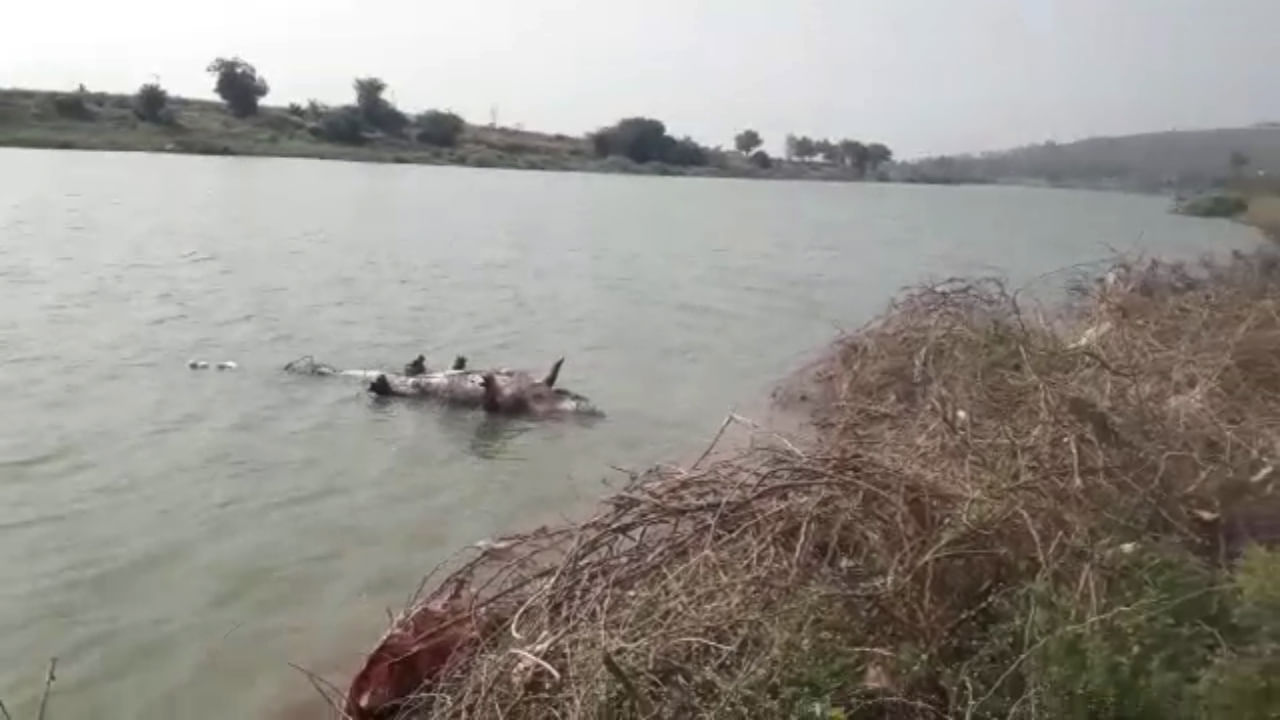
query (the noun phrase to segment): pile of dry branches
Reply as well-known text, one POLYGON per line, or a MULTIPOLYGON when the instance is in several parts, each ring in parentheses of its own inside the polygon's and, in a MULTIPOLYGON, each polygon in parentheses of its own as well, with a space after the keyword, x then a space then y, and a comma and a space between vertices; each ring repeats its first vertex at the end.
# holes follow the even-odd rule
POLYGON ((1039 644, 1031 632, 1005 627, 1033 587, 1067 601, 1082 624, 1092 622, 1115 575, 1113 558, 1141 545, 1175 544, 1207 558, 1230 558, 1248 538, 1276 541, 1280 524, 1272 472, 1280 457, 1280 263, 1261 254, 1192 269, 1157 263, 1119 267, 1083 289, 1053 326, 1021 309, 1017 296, 993 281, 951 282, 912 293, 863 331, 838 342, 809 379, 814 431, 806 444, 760 443, 737 456, 686 470, 664 469, 638 476, 587 522, 502 539, 485 547, 409 608, 387 634, 395 648, 382 661, 414 672, 371 693, 369 667, 353 689, 347 712, 366 717, 829 717, 827 707, 861 717, 1026 716, 1035 705, 1035 689, 1023 674, 1039 644), (413 654, 448 632, 451 639, 445 654, 425 666, 413 654))

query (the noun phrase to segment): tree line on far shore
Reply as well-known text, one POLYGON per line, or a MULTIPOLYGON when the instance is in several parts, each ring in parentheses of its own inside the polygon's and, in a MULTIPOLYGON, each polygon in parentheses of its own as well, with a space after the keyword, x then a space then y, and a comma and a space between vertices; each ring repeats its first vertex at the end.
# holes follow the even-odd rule
MULTIPOLYGON (((893 160, 893 152, 882 143, 866 143, 849 139, 834 141, 825 139, 814 140, 806 136, 787 135, 785 141, 785 159, 806 162, 820 157, 824 162, 853 169, 859 177, 863 177, 870 173, 874 175, 882 165, 893 160)), ((772 163, 772 158, 761 148, 763 140, 759 133, 752 129, 746 129, 734 137, 735 148, 759 167, 768 168, 772 163)))
POLYGON ((837 141, 826 139, 815 140, 806 136, 788 135, 786 139, 786 152, 788 157, 807 161, 817 157, 829 163, 851 167, 861 175, 876 173, 881 166, 893 160, 893 154, 890 148, 880 142, 864 143, 856 140, 844 139, 837 141))
MULTIPOLYGON (((361 77, 353 80, 354 100, 352 104, 330 107, 312 99, 306 106, 291 102, 286 112, 308 123, 307 130, 318 139, 343 144, 361 144, 382 135, 413 140, 442 148, 456 145, 467 124, 462 117, 450 111, 432 110, 410 117, 386 98, 387 84, 378 77, 361 77)), ((659 163, 687 167, 726 164, 728 155, 719 148, 706 148, 687 136, 678 138, 669 134, 664 123, 651 117, 629 117, 586 136, 598 157, 624 157, 636 163, 659 163)), ((246 119, 258 114, 261 101, 271 91, 266 80, 251 63, 235 56, 215 58, 205 69, 215 78, 214 89, 234 118, 246 119)), ((847 139, 835 142, 788 135, 786 139, 786 159, 807 162, 817 157, 830 164, 851 167, 859 177, 876 171, 881 165, 892 160, 892 150, 880 143, 867 144, 847 139)), ((175 125, 179 121, 167 91, 157 82, 143 84, 133 96, 133 111, 141 121, 162 125, 175 125)), ((768 170, 775 162, 761 147, 764 143, 758 132, 748 129, 734 137, 734 146, 751 165, 768 170)), ((83 101, 87 94, 82 85, 78 93, 56 97, 53 108, 63 117, 90 121, 95 114, 83 101)))
MULTIPOLYGON (((688 137, 679 140, 669 135, 663 122, 651 118, 633 117, 598 131, 590 136, 598 156, 621 155, 639 163, 658 161, 673 165, 688 166, 706 165, 723 152, 717 148, 705 148, 688 137)), ((876 173, 883 164, 893 161, 893 151, 882 143, 865 143, 847 139, 835 142, 788 135, 786 139, 786 159, 804 162, 819 158, 830 164, 850 168, 860 177, 876 173)), ((773 167, 775 161, 763 148, 763 139, 757 131, 748 128, 734 137, 734 148, 752 164, 761 170, 773 167)))
MULTIPOLYGON (((465 127, 464 119, 450 111, 430 110, 412 117, 403 112, 385 97, 388 85, 378 77, 355 78, 353 85, 355 96, 353 104, 331 107, 312 99, 305 105, 290 103, 286 112, 308 123, 308 131, 318 139, 345 144, 361 144, 381 134, 443 147, 454 146, 465 127)), ((269 92, 269 84, 253 65, 238 57, 218 57, 205 69, 216 78, 214 89, 235 118, 246 119, 258 114, 260 102, 269 92)), ((142 85, 133 95, 133 112, 141 121, 159 125, 175 125, 180 121, 168 93, 157 81, 142 85)), ((82 85, 77 93, 55 97, 54 108, 59 115, 75 120, 93 120, 94 112, 85 102, 88 93, 82 85)))

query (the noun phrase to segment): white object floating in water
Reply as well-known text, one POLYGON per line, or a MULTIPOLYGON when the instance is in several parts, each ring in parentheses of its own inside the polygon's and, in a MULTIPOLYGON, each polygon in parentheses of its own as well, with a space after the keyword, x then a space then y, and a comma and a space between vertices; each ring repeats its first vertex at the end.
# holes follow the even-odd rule
POLYGON ((217 363, 216 368, 219 370, 234 370, 238 368, 238 364, 233 361, 224 361, 217 363))
POLYGON ((200 369, 207 369, 211 365, 206 361, 202 360, 190 359, 187 364, 188 368, 195 370, 200 369))
POLYGON ((336 374, 341 376, 359 378, 365 380, 372 380, 376 379, 378 375, 385 374, 385 371, 379 370, 372 370, 350 369, 346 370, 337 371, 336 374))

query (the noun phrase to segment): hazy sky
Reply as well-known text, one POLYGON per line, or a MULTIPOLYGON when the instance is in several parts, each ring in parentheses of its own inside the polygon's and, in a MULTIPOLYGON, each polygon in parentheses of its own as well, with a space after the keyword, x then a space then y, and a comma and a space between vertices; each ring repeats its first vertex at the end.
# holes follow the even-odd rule
POLYGON ((154 76, 179 95, 212 96, 212 81, 202 70, 215 55, 239 54, 257 65, 272 85, 268 101, 348 101, 353 76, 372 74, 385 78, 402 109, 449 108, 481 123, 496 104, 500 123, 579 134, 628 115, 643 114, 663 119, 674 134, 690 134, 703 143, 730 145, 734 131, 755 126, 776 149, 787 132, 884 141, 904 156, 983 149, 1104 133, 1245 124, 1280 116, 1280 0, 470 0, 220 0, 209 4, 167 0, 0 0, 0 86, 130 90, 154 76))

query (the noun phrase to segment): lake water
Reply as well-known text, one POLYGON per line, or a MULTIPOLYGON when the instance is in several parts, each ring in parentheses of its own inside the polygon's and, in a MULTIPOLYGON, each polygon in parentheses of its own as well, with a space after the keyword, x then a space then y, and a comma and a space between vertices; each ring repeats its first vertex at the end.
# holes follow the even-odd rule
POLYGON ((49 656, 60 658, 49 718, 273 718, 313 696, 291 661, 341 680, 385 627, 385 607, 400 607, 420 576, 455 549, 497 533, 580 513, 604 492, 610 464, 633 468, 691 456, 703 447, 729 409, 758 406, 770 387, 838 332, 869 320, 903 285, 954 273, 1003 271, 1018 280, 1127 249, 1180 257, 1255 245, 1253 232, 1230 223, 1173 217, 1160 198, 1005 187, 955 188, 660 178, 130 154, 0 151, 0 697, 15 717, 34 717, 49 656), (542 368, 564 354, 563 385, 589 395, 609 414, 602 423, 496 423, 478 413, 370 399, 357 382, 286 375, 280 366, 303 353, 343 367, 398 367, 421 351, 438 365, 463 352, 474 364, 542 368), (236 372, 189 371, 188 358, 239 362, 236 372))

